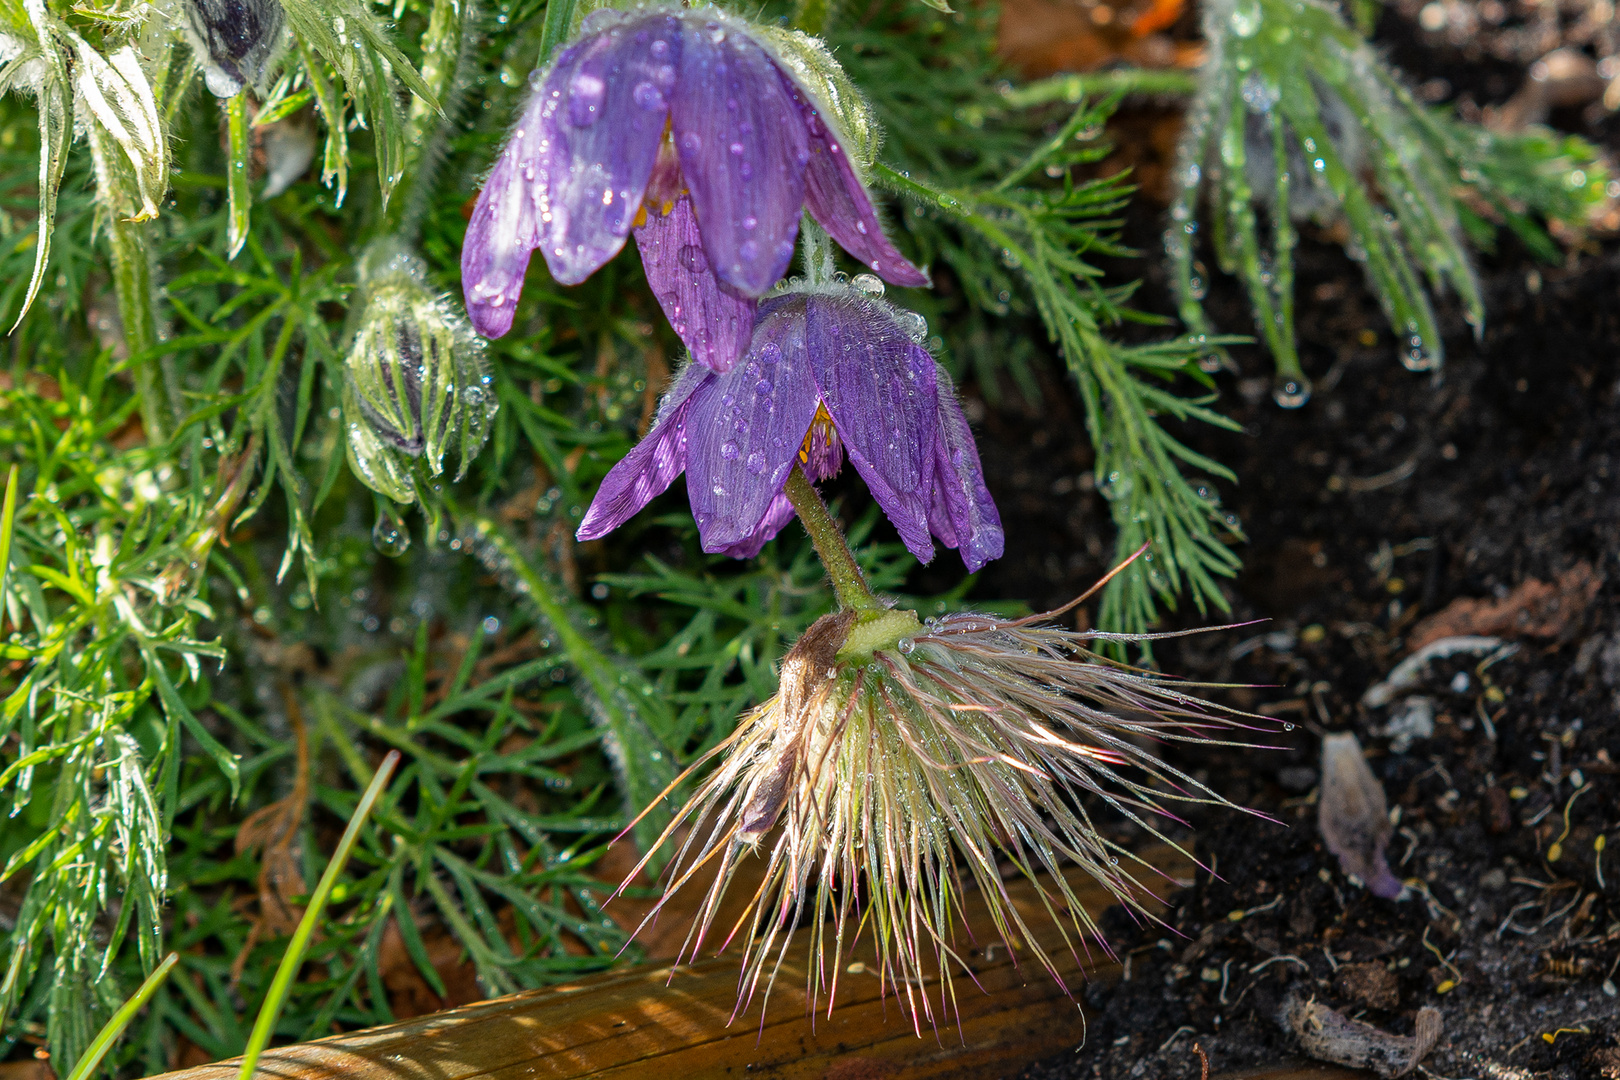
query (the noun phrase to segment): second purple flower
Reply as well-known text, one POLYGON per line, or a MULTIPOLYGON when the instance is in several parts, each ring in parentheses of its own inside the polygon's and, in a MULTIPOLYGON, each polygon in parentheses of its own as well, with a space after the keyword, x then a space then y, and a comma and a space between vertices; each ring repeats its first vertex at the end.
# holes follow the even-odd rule
POLYGON ((621 525, 686 472, 689 498, 705 550, 745 558, 755 555, 795 514, 782 490, 793 467, 800 466, 813 483, 837 474, 846 453, 911 552, 925 563, 933 558, 933 537, 958 550, 971 572, 1002 555, 1004 535, 996 508, 986 488, 975 443, 950 382, 926 349, 912 338, 894 309, 843 285, 828 289, 784 294, 762 301, 750 348, 739 365, 722 375, 694 362, 682 371, 662 403, 653 430, 606 476, 577 533, 581 540, 597 539, 621 525))
POLYGON ((748 24, 714 10, 654 9, 632 13, 601 11, 590 16, 584 35, 549 67, 478 199, 463 248, 462 273, 468 315, 480 334, 496 338, 509 330, 531 252, 539 248, 557 282, 577 285, 614 256, 634 229, 650 285, 673 326, 698 361, 717 371, 728 371, 748 346, 756 300, 778 283, 789 265, 802 212, 806 209, 850 253, 895 285, 924 286, 929 279, 899 253, 885 235, 838 125, 748 24))

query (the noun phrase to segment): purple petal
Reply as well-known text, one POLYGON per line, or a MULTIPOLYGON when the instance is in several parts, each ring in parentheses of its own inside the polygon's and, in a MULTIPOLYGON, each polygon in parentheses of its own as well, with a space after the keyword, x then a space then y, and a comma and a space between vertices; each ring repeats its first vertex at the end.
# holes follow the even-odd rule
POLYGON ((1004 534, 996 507, 984 482, 981 464, 971 431, 946 374, 937 372, 939 437, 935 444, 935 474, 933 498, 928 517, 931 530, 947 547, 958 548, 969 572, 975 572, 1004 553, 1004 534))
MULTIPOLYGON (((482 188, 466 233, 461 261, 464 298, 468 316, 476 331, 485 337, 498 338, 510 330, 532 251, 539 243, 537 206, 525 174, 545 143, 540 119, 545 100, 537 94, 528 105, 511 139, 482 188)), ((559 59, 559 67, 570 65, 576 57, 571 49, 559 59)))
POLYGON ((768 306, 757 323, 752 346, 742 362, 728 374, 716 376, 712 390, 694 401, 688 421, 688 492, 705 551, 721 552, 755 540, 774 498, 781 492, 820 402, 806 349, 806 324, 801 301, 768 306))
POLYGON ((805 173, 806 204, 812 216, 841 247, 892 284, 910 287, 929 286, 928 275, 908 261, 886 237, 869 195, 844 148, 842 140, 810 102, 809 96, 788 82, 805 119, 809 137, 809 160, 805 173))
POLYGON ((767 542, 774 538, 785 525, 795 517, 795 511, 785 494, 778 493, 772 500, 763 517, 747 537, 735 544, 725 548, 718 553, 734 558, 745 559, 756 557, 767 542))
POLYGON ((885 307, 851 297, 810 296, 806 332, 819 391, 850 459, 907 546, 924 563, 934 555, 927 517, 932 495, 938 404, 935 361, 906 335, 885 307))
POLYGON ((701 365, 692 364, 684 368, 660 405, 658 417, 648 435, 611 469, 601 484, 575 535, 581 541, 597 539, 616 529, 667 488, 686 466, 688 457, 687 420, 694 403, 713 375, 701 365))
POLYGON ((754 322, 755 300, 737 297, 724 289, 709 268, 690 198, 681 197, 666 216, 649 212, 645 224, 634 231, 648 282, 673 328, 697 360, 718 372, 728 372, 747 349, 754 322))
POLYGON ((758 297, 775 285, 788 268, 804 202, 804 170, 808 155, 804 120, 784 85, 773 60, 758 45, 726 23, 689 16, 681 61, 680 83, 671 107, 676 147, 702 231, 703 247, 718 278, 744 295, 758 297))
POLYGON ((658 15, 618 25, 580 43, 552 68, 536 95, 541 142, 537 153, 523 162, 534 184, 539 214, 539 245, 555 279, 561 284, 579 284, 620 250, 638 215, 664 133, 682 49, 681 23, 674 15, 658 15))

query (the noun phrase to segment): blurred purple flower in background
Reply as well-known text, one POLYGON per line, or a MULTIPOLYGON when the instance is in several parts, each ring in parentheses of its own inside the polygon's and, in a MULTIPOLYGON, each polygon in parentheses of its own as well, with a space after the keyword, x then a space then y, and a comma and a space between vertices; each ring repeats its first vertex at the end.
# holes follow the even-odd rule
POLYGON ((750 558, 794 516, 782 487, 797 464, 813 483, 836 474, 846 453, 911 552, 925 563, 933 558, 933 537, 960 551, 969 570, 976 571, 1003 552, 1003 530, 983 478, 976 446, 950 383, 926 349, 909 334, 903 313, 841 285, 826 290, 785 294, 762 301, 750 348, 740 364, 723 374, 693 362, 682 371, 663 401, 653 430, 606 476, 577 533, 581 540, 597 539, 624 523, 686 471, 689 497, 705 551, 750 558))
POLYGON ((869 196, 833 120, 746 23, 712 9, 663 9, 636 12, 598 11, 587 20, 586 33, 546 71, 479 197, 462 252, 463 288, 469 317, 480 334, 497 338, 509 330, 531 252, 538 247, 559 284, 578 284, 613 257, 634 228, 649 283, 677 333, 699 361, 717 371, 728 371, 748 346, 756 300, 783 278, 804 208, 848 251, 894 285, 924 286, 929 280, 886 239, 869 196))

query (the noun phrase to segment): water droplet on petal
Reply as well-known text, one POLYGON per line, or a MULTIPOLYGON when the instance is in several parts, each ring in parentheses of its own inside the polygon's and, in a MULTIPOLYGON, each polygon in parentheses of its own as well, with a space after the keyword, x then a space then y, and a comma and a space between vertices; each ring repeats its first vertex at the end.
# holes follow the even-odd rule
POLYGON ((720 446, 720 456, 726 460, 733 460, 739 455, 740 449, 738 444, 733 440, 728 440, 720 446))
POLYGON ((641 82, 634 88, 632 96, 637 105, 648 111, 663 111, 667 106, 666 99, 661 91, 650 82, 641 82))
POLYGON ((765 456, 762 451, 756 450, 748 455, 745 464, 749 472, 755 475, 760 475, 765 471, 766 463, 765 456))
POLYGON ((568 117, 571 124, 577 127, 585 127, 594 123, 598 117, 605 94, 606 84, 602 78, 593 74, 582 72, 574 77, 569 88, 568 117))
POLYGON ((851 278, 850 283, 853 288, 867 296, 874 299, 880 298, 884 295, 885 289, 884 282, 874 275, 862 273, 851 278))
POLYGON ((677 260, 683 268, 695 274, 706 272, 709 267, 707 258, 701 247, 697 245, 685 245, 677 252, 677 260))

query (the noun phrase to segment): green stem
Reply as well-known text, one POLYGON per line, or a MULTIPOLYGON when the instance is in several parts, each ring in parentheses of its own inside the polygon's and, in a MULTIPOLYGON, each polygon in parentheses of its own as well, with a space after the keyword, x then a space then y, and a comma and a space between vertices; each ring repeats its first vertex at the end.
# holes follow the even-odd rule
POLYGON ((1057 102, 1077 104, 1084 98, 1100 98, 1116 92, 1171 96, 1191 95, 1197 91, 1197 76, 1195 72, 1172 69, 1127 68, 1106 72, 1060 75, 1006 91, 1002 96, 1004 104, 1013 108, 1030 108, 1057 102))
POLYGON ((841 608, 864 612, 886 610, 867 585, 841 530, 812 484, 796 464, 790 473, 783 491, 795 510, 830 577, 841 608))
POLYGON ((114 285, 126 341, 132 360, 130 367, 140 401, 140 411, 149 445, 162 445, 172 428, 172 413, 162 374, 158 346, 151 259, 145 241, 145 226, 113 214, 109 229, 114 285))

